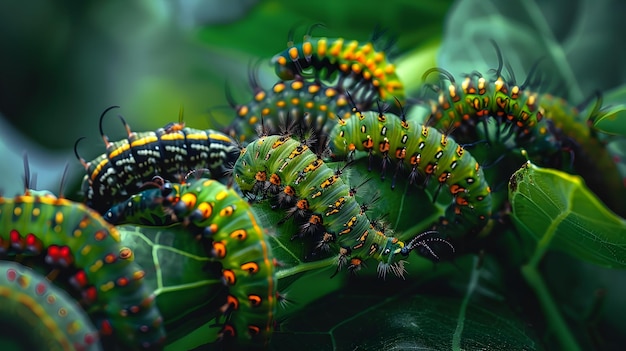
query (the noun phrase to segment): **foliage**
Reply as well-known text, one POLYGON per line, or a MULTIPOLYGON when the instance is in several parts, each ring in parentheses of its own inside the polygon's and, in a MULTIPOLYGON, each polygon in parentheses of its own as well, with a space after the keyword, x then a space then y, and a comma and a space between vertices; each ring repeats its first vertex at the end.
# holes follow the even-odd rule
MULTIPOLYGON (((260 59, 260 84, 269 88, 275 81, 271 66, 263 63, 285 47, 289 30, 294 28, 297 41, 311 23, 325 23, 314 35, 366 40, 378 25, 396 40, 393 60, 410 96, 420 99, 423 72, 432 67, 442 67, 456 76, 477 71, 486 73, 499 63, 489 39, 494 39, 510 66, 505 72, 523 82, 534 63, 540 62, 540 91, 563 97, 574 105, 585 103, 597 90, 603 94, 604 115, 593 122, 625 178, 626 123, 624 116, 626 69, 620 60, 626 52, 626 44, 614 38, 626 25, 621 16, 623 5, 617 1, 526 1, 505 4, 495 1, 388 1, 383 5, 376 0, 308 3, 270 0, 266 1, 204 2, 138 2, 132 6, 123 1, 51 4, 39 2, 32 12, 7 4, 0 5, 0 44, 14 49, 1 60, 0 109, 5 118, 0 119, 0 188, 5 196, 21 192, 21 153, 26 150, 39 180, 37 188, 58 189, 64 163, 71 163, 66 196, 77 200, 82 198, 77 189, 83 173, 71 150, 77 137, 87 136, 78 153, 87 159, 105 151, 96 126, 101 110, 116 103, 134 131, 152 130, 176 120, 180 105, 184 106, 184 122, 193 128, 224 127, 235 114, 225 106, 224 82, 230 86, 237 102, 251 98, 247 80, 249 66, 260 59), (36 20, 21 23, 15 19, 28 17, 36 20)), ((623 306, 626 223, 604 206, 580 178, 558 171, 524 163, 522 153, 498 161, 499 151, 480 145, 469 151, 483 162, 499 210, 489 236, 467 243, 466 254, 437 264, 411 254, 406 280, 377 278, 375 264, 353 277, 342 273, 331 279, 333 259, 307 260, 307 246, 289 239, 297 227, 274 225, 284 216, 262 204, 254 207, 265 227, 272 228, 275 257, 285 265, 278 270, 279 289, 288 299, 277 315, 280 326, 270 346, 274 349, 358 349, 542 349, 618 349, 624 342, 623 306), (511 214, 505 210, 510 199, 511 214)), ((377 213, 400 238, 425 230, 445 210, 446 196, 433 201, 434 188, 410 192, 400 185, 394 190, 368 170, 367 157, 346 169, 350 184, 357 185, 370 178, 358 191, 359 202, 372 201, 377 213)), ((171 251, 157 234, 130 228, 124 235, 156 262, 157 256, 171 251)), ((173 348, 201 345, 197 338, 182 346, 186 338, 202 337, 203 325, 177 323, 173 348)), ((103 128, 113 141, 126 136, 120 123, 111 117, 103 128)))

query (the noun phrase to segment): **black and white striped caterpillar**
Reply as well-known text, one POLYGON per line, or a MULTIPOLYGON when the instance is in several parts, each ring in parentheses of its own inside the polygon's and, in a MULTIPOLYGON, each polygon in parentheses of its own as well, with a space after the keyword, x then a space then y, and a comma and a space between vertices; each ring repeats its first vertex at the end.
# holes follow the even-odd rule
POLYGON ((201 168, 208 168, 214 177, 220 177, 225 174, 227 166, 235 161, 239 153, 239 149, 227 135, 211 129, 201 130, 184 127, 182 123, 171 123, 155 131, 141 132, 132 132, 127 123, 122 119, 128 135, 127 139, 111 142, 102 130, 102 119, 113 106, 104 111, 100 119, 100 133, 105 143, 107 152, 88 162, 81 158, 76 151, 76 156, 85 168, 86 172, 82 188, 88 205, 100 213, 104 213, 115 203, 121 201, 138 192, 143 184, 151 180, 153 176, 159 175, 167 179, 180 179, 191 170, 201 168))

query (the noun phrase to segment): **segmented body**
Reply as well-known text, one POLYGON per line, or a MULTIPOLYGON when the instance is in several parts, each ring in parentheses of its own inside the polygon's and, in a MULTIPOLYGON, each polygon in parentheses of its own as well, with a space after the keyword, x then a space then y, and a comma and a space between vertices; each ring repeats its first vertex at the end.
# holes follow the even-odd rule
POLYGON ((498 135, 502 143, 512 137, 512 145, 509 149, 524 149, 530 159, 545 166, 567 169, 569 163, 573 163, 574 167, 573 171, 584 176, 592 188, 618 212, 624 213, 626 209, 623 199, 626 194, 626 188, 614 162, 606 148, 606 144, 590 127, 592 121, 600 115, 601 98, 597 103, 581 112, 578 107, 570 105, 566 100, 554 97, 548 94, 540 94, 508 82, 499 73, 492 82, 476 73, 465 77, 460 85, 451 80, 447 90, 440 90, 437 101, 431 101, 432 112, 427 124, 440 130, 448 130, 458 139, 467 143, 472 143, 485 140, 487 133, 479 134, 489 118, 494 118, 499 128, 498 135), (605 183, 614 184, 608 188, 605 183))
POLYGON ((222 264, 222 276, 229 290, 227 300, 221 309, 225 316, 225 320, 222 325, 222 335, 226 343, 235 343, 241 347, 255 348, 266 347, 272 332, 277 300, 275 270, 275 263, 265 232, 261 227, 249 204, 233 190, 216 181, 207 179, 198 179, 186 184, 176 185, 164 192, 166 206, 172 209, 175 215, 193 234, 202 237, 210 242, 209 256, 222 264))
POLYGON ((611 140, 610 136, 601 134, 593 129, 592 122, 603 113, 600 109, 601 101, 597 101, 595 105, 583 110, 569 104, 566 100, 546 94, 542 94, 539 103, 544 115, 545 126, 534 131, 533 139, 537 141, 527 148, 530 159, 542 165, 569 170, 572 165, 574 172, 583 176, 587 185, 606 202, 613 210, 622 215, 626 214, 626 180, 619 171, 619 160, 616 160, 609 150, 608 145, 611 140), (558 145, 551 154, 549 146, 544 144, 558 145), (560 163, 554 161, 555 157, 559 159, 560 163), (561 157, 564 153, 568 157, 561 157))
POLYGON ((71 296, 66 292, 50 283, 46 278, 35 271, 18 263, 7 261, 0 261, 0 319, 4 325, 13 325, 13 330, 3 329, 1 334, 4 341, 13 340, 26 348, 34 348, 50 350, 87 350, 91 351, 102 350, 99 340, 99 335, 88 316, 71 296))
POLYGON ((498 124, 505 125, 517 139, 526 138, 542 119, 543 114, 538 104, 539 94, 528 90, 506 81, 499 73, 500 68, 494 80, 490 80, 477 73, 465 76, 461 84, 457 84, 452 75, 447 76, 449 82, 446 89, 440 89, 437 100, 431 102, 431 115, 427 124, 439 130, 456 130, 455 134, 473 134, 473 130, 479 122, 485 122, 490 117, 495 118, 498 124))
POLYGON ((400 101, 404 100, 404 88, 393 64, 389 63, 384 52, 376 50, 373 43, 363 43, 353 40, 321 38, 313 38, 306 34, 302 43, 292 44, 284 51, 276 55, 272 60, 275 66, 276 73, 282 80, 290 80, 303 76, 305 70, 311 68, 316 79, 331 82, 338 78, 337 87, 349 92, 358 101, 373 101, 377 99, 393 103, 396 97, 400 101))
POLYGON ((166 226, 178 222, 173 217, 171 213, 166 213, 163 204, 163 196, 161 187, 152 189, 147 189, 133 195, 129 198, 114 205, 103 214, 103 218, 108 222, 114 225, 129 224, 152 226, 166 226))
POLYGON ((228 136, 215 130, 200 130, 185 127, 178 123, 172 123, 155 131, 143 132, 131 132, 127 124, 128 138, 110 143, 104 134, 107 152, 88 162, 81 159, 87 173, 84 179, 82 188, 89 206, 101 213, 105 212, 115 203, 121 201, 138 192, 143 184, 151 180, 153 176, 159 175, 167 179, 181 179, 192 169, 207 168, 211 171, 214 178, 223 176, 229 164, 234 162, 239 152, 238 148, 228 136))
POLYGON ((446 185, 454 200, 447 208, 443 224, 459 226, 463 233, 480 230, 487 222, 491 214, 491 191, 480 166, 473 157, 450 137, 433 128, 411 121, 407 121, 395 115, 372 112, 361 112, 357 111, 350 118, 343 120, 332 130, 330 138, 331 142, 330 147, 336 158, 354 158, 356 150, 369 153, 371 168, 372 158, 380 159, 383 179, 388 168, 393 170, 393 178, 391 186, 395 186, 396 179, 401 172, 408 171, 408 183, 415 183, 419 177, 427 181, 434 178, 441 186, 446 185))
POLYGON ((278 134, 288 129, 298 132, 312 133, 316 138, 322 138, 327 135, 339 116, 340 118, 350 113, 349 99, 346 94, 321 82, 311 82, 298 79, 287 82, 278 82, 269 90, 265 90, 253 80, 251 82, 254 94, 252 101, 242 105, 230 104, 235 108, 237 117, 227 129, 227 133, 234 138, 238 136, 241 142, 253 140, 260 135, 278 134))
POLYGON ((132 251, 120 245, 119 233, 94 211, 81 204, 39 192, 28 193, 14 198, 0 198, 0 260, 19 260, 41 270, 57 272, 59 284, 63 286, 79 300, 94 322, 107 346, 114 340, 129 349, 160 349, 165 336, 160 315, 154 303, 154 296, 143 284, 144 273, 132 260, 132 251))
POLYGON ((351 190, 334 170, 330 168, 304 144, 289 137, 276 135, 263 137, 249 144, 243 151, 234 168, 234 176, 242 191, 249 192, 271 197, 277 202, 277 208, 287 209, 287 217, 292 217, 300 226, 300 230, 294 237, 312 236, 318 249, 338 253, 338 262, 339 268, 346 266, 351 270, 359 269, 363 261, 369 258, 373 258, 379 261, 379 273, 384 276, 390 271, 400 276, 404 275, 403 258, 416 246, 425 246, 430 239, 421 234, 407 243, 386 235, 374 227, 355 199, 351 190))

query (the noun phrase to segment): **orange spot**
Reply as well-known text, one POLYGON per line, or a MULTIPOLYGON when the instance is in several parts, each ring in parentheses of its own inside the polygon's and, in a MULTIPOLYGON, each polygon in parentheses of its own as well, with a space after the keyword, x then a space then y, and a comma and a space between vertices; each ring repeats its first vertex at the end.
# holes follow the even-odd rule
POLYGON ((230 234, 231 239, 232 238, 241 241, 245 240, 247 237, 247 233, 245 229, 239 229, 234 231, 230 234))
POLYGON ((248 328, 248 333, 253 336, 259 334, 260 332, 260 328, 257 326, 253 325, 249 325, 248 328))
POLYGON ((249 297, 248 298, 252 307, 257 307, 262 304, 262 299, 259 295, 251 294, 247 296, 249 297))
POLYGON ((248 271, 249 274, 254 274, 258 272, 259 271, 259 267, 257 263, 255 262, 249 262, 241 265, 240 268, 245 271, 248 271))
POLYGON ((102 230, 99 230, 94 234, 94 238, 98 241, 102 241, 103 240, 107 237, 107 233, 105 229, 100 229, 102 230))
POLYGON ((226 269, 221 273, 223 273, 223 277, 224 277, 228 285, 235 285, 236 281, 236 277, 235 273, 231 270, 226 269))
POLYGON ((201 213, 203 219, 205 219, 209 218, 212 214, 213 210, 212 205, 207 202, 203 202, 198 205, 197 210, 198 211, 201 213))
POLYGON ((195 194, 191 193, 186 193, 181 197, 180 201, 182 201, 188 209, 193 208, 195 205, 197 200, 197 196, 195 194))
POLYGON ((213 252, 215 256, 216 257, 220 259, 226 257, 227 253, 226 247, 224 243, 222 242, 213 242, 213 252))
POLYGON ((130 248, 126 247, 124 247, 120 249, 119 257, 122 259, 132 259, 133 257, 133 252, 130 248))

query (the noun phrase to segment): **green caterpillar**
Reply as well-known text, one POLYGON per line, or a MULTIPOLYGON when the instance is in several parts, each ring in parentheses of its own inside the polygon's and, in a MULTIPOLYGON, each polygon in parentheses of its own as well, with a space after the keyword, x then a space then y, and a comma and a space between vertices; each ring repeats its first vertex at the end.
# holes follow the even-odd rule
POLYGON ((344 267, 351 271, 359 270, 365 259, 373 258, 379 261, 378 269, 379 275, 384 277, 389 271, 401 277, 405 272, 403 258, 416 248, 423 248, 429 258, 438 259, 436 253, 430 248, 429 243, 439 241, 451 246, 447 241, 432 236, 433 232, 421 233, 406 243, 394 237, 387 236, 374 227, 355 199, 351 190, 343 181, 338 174, 326 165, 321 158, 310 150, 308 146, 287 136, 272 135, 263 137, 249 144, 243 151, 235 165, 233 174, 242 191, 272 197, 277 203, 276 209, 286 209, 288 218, 292 217, 301 227, 294 237, 311 236, 316 243, 316 248, 325 251, 332 251, 338 254, 338 270, 344 267))
POLYGON ((117 203, 103 214, 103 218, 108 222, 114 225, 119 225, 128 223, 131 224, 153 226, 166 226, 177 222, 171 213, 166 213, 163 204, 163 193, 165 189, 173 189, 173 185, 157 175, 152 182, 146 184, 155 185, 155 188, 142 190, 140 193, 134 194, 127 199, 117 203))
POLYGON ((446 185, 454 200, 447 208, 445 217, 441 219, 443 224, 459 226, 463 232, 476 232, 486 225, 491 215, 491 191, 480 166, 473 157, 450 137, 433 128, 390 114, 357 111, 350 117, 340 121, 331 132, 331 150, 335 158, 354 158, 357 150, 367 152, 370 158, 370 168, 373 158, 379 158, 382 163, 382 180, 388 167, 394 171, 391 187, 395 187, 397 176, 407 169, 409 183, 414 183, 420 177, 428 181, 435 178, 441 186, 446 185))
POLYGON ((227 302, 222 309, 227 317, 222 332, 227 341, 235 337, 238 344, 250 347, 259 347, 267 344, 273 329, 273 320, 277 303, 276 282, 274 275, 275 263, 265 234, 248 203, 233 190, 216 181, 208 179, 200 179, 179 186, 178 191, 166 191, 165 202, 167 207, 172 209, 175 216, 185 224, 192 233, 211 240, 210 256, 222 261, 224 278, 230 290, 227 302))
POLYGON ((36 348, 50 350, 102 350, 99 341, 99 335, 88 316, 68 293, 52 284, 43 276, 29 268, 18 263, 7 261, 0 261, 0 322, 3 326, 0 338, 6 341, 12 340, 26 348, 31 349, 36 348))
POLYGON ((312 68, 316 80, 323 80, 332 81, 337 78, 337 87, 349 92, 359 101, 371 101, 379 99, 393 103, 395 99, 404 100, 404 88, 393 64, 389 63, 383 51, 377 51, 371 42, 363 43, 353 40, 321 38, 312 38, 308 32, 304 37, 303 43, 295 44, 290 40, 287 49, 273 57, 272 61, 275 66, 276 73, 281 80, 292 80, 302 76, 308 68, 312 68))
POLYGON ((104 345, 118 344, 128 349, 161 349, 165 337, 160 314, 154 302, 154 297, 143 284, 144 273, 132 260, 132 251, 121 246, 118 231, 102 219, 99 214, 84 205, 62 198, 57 198, 48 192, 27 191, 25 195, 8 198, 0 197, 0 260, 20 260, 40 269, 59 271, 60 284, 73 290, 98 329, 104 345))
POLYGON ((230 96, 229 99, 230 104, 236 111, 237 117, 225 131, 232 137, 238 136, 241 142, 252 140, 263 134, 279 134, 282 128, 300 129, 313 134, 315 138, 322 139, 327 136, 338 117, 342 118, 345 114, 350 114, 350 106, 348 96, 334 87, 328 86, 321 82, 310 82, 299 79, 288 82, 278 82, 269 90, 265 90, 254 79, 250 79, 254 94, 252 101, 245 104, 237 105, 230 96))

